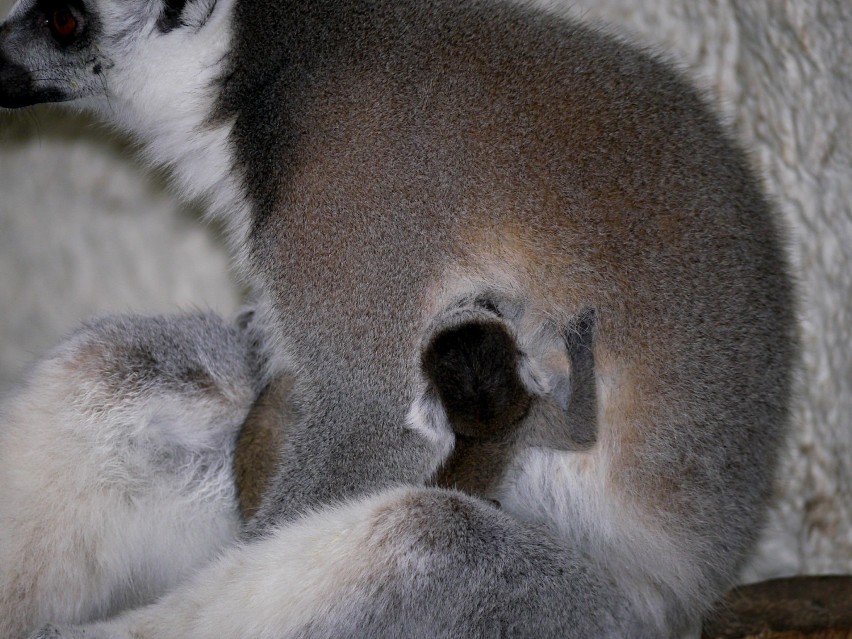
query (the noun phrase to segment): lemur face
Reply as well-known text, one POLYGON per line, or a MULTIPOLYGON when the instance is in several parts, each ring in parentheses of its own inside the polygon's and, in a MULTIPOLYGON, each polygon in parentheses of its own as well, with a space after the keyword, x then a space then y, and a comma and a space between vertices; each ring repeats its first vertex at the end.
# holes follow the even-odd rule
POLYGON ((125 126, 151 126, 159 119, 167 119, 193 107, 194 92, 211 84, 226 57, 229 34, 228 16, 231 0, 19 0, 0 27, 0 107, 17 108, 39 103, 76 101, 79 106, 101 112, 125 126))
POLYGON ((98 14, 82 2, 59 0, 20 0, 14 7, 9 17, 0 28, 0 106, 12 109, 38 103, 67 101, 104 92, 97 76, 103 73, 105 61, 96 44, 102 30, 98 14))

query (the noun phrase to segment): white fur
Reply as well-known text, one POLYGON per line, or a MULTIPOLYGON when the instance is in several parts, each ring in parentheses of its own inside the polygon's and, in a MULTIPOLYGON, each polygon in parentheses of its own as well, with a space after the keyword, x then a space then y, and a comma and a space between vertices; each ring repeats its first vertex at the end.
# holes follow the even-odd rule
POLYGON ((626 594, 650 623, 664 628, 669 605, 659 589, 662 583, 671 593, 687 601, 701 590, 700 571, 691 568, 687 553, 677 547, 668 532, 651 526, 647 519, 627 503, 614 503, 612 490, 607 487, 607 467, 609 456, 603 444, 588 452, 563 452, 540 448, 526 450, 515 460, 495 495, 504 510, 523 521, 545 524, 570 544, 581 545, 611 574, 616 575, 626 594))
POLYGON ((153 601, 209 560, 237 535, 238 525, 231 466, 234 435, 252 398, 238 392, 229 399, 156 393, 131 388, 119 394, 86 366, 86 335, 82 333, 37 365, 23 389, 8 402, 0 416, 0 638, 14 639, 48 621, 82 622, 103 618, 124 609, 153 601))
MULTIPOLYGON (((399 508, 407 498, 425 489, 411 487, 390 489, 368 497, 325 508, 270 532, 264 539, 231 548, 182 587, 151 606, 127 613, 115 619, 83 628, 61 628, 62 636, 71 639, 244 639, 277 639, 300 636, 313 621, 328 622, 363 599, 365 593, 393 579, 394 560, 405 545, 388 547, 376 524, 382 516, 399 508)), ((662 624, 667 605, 650 579, 657 578, 673 587, 695 588, 695 576, 665 535, 644 527, 627 511, 619 511, 605 499, 599 484, 603 476, 602 460, 576 464, 577 455, 531 450, 518 464, 512 478, 503 484, 502 502, 506 510, 524 520, 545 524, 576 541, 580 536, 606 560, 601 571, 617 571, 633 602, 658 617, 645 620, 662 624)))
MULTIPOLYGON (((229 239, 234 249, 243 246, 248 224, 248 205, 232 169, 235 165, 229 141, 231 122, 212 122, 211 117, 218 92, 216 84, 224 70, 231 39, 230 24, 232 0, 217 0, 210 16, 202 26, 193 28, 192 21, 204 19, 210 11, 210 0, 192 5, 192 12, 186 17, 190 25, 163 34, 155 28, 156 14, 152 12, 141 37, 137 30, 130 30, 131 36, 121 36, 128 24, 141 19, 137 4, 106 1, 100 3, 106 31, 104 41, 112 43, 102 52, 108 62, 105 72, 106 100, 102 95, 81 104, 94 109, 123 131, 132 133, 143 145, 143 153, 152 165, 170 167, 177 190, 187 199, 203 199, 207 212, 227 225, 229 239)), ((152 3, 152 7, 159 10, 159 3, 152 3)))
POLYGON ((421 391, 411 405, 406 418, 406 427, 426 439, 430 444, 434 452, 433 465, 436 467, 446 459, 453 450, 455 442, 455 436, 450 427, 446 412, 438 399, 429 395, 425 391, 421 391))
POLYGON ((392 489, 375 496, 324 509, 272 532, 268 537, 251 544, 230 549, 183 588, 173 593, 154 606, 129 613, 114 621, 97 624, 88 631, 92 637, 108 636, 113 639, 130 639, 137 636, 161 639, 279 639, 286 636, 297 636, 300 629, 313 620, 327 619, 340 604, 357 596, 356 588, 370 582, 378 587, 389 566, 380 561, 382 549, 377 547, 373 526, 377 516, 410 493, 421 489, 392 489))

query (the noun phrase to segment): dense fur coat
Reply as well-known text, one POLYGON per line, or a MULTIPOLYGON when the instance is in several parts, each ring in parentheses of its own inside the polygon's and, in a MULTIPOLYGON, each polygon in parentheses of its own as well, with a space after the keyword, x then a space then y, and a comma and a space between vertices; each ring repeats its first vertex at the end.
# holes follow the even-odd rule
POLYGON ((14 639, 49 621, 81 622, 106 617, 125 609, 154 601, 211 559, 238 535, 239 523, 231 465, 237 433, 257 393, 257 375, 248 334, 231 327, 215 316, 198 314, 176 317, 109 317, 80 328, 34 366, 23 385, 0 409, 0 637, 14 639))
POLYGON ((248 545, 235 549, 187 587, 151 607, 88 630, 87 637, 325 636, 488 635, 494 628, 534 636, 671 636, 686 629, 733 577, 758 531, 787 417, 794 328, 787 269, 771 210, 741 153, 697 95, 669 65, 598 32, 519 4, 484 0, 316 1, 54 2, 21 0, 0 34, 0 106, 78 99, 139 136, 152 160, 173 166, 177 183, 225 219, 244 271, 260 298, 259 314, 269 348, 268 380, 295 373, 296 422, 284 438, 275 480, 245 534, 248 545), (482 450, 496 445, 498 469, 476 483, 476 492, 502 506, 441 490, 411 487, 431 481, 470 441, 482 450), (469 400, 484 398, 487 405, 468 414, 469 400), (495 416, 517 414, 495 429, 495 416))

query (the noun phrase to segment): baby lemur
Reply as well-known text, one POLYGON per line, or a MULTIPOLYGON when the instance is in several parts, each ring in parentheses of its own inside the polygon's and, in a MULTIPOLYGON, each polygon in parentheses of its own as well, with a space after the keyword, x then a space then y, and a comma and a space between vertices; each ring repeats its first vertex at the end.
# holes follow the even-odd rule
POLYGON ((274 477, 239 545, 158 603, 92 627, 45 627, 39 637, 195 638, 385 636, 670 637, 687 630, 733 578, 759 530, 788 413, 795 327, 791 289, 777 224, 745 157, 699 95, 671 65, 616 38, 519 1, 491 0, 20 0, 0 28, 0 107, 67 101, 97 112, 137 137, 151 161, 170 166, 177 186, 226 222, 238 262, 260 301, 258 315, 268 346, 266 380, 293 374, 293 422, 280 448, 274 477), (464 484, 483 499, 432 486, 450 466, 464 471, 464 484))
MULTIPOLYGON (((32 368, 19 388, 0 404, 0 637, 23 637, 46 621, 78 622, 96 620, 158 599, 236 540, 241 518, 253 514, 274 472, 275 451, 296 419, 290 404, 292 379, 284 375, 261 390, 263 346, 250 310, 242 313, 234 327, 211 313, 164 316, 112 316, 86 323, 42 357, 32 368)), ((446 465, 441 474, 445 484, 476 490, 464 475, 452 472, 458 463, 446 465)), ((465 459, 463 446, 457 445, 453 457, 465 459)), ((491 464, 481 472, 498 473, 500 464, 491 464)))
POLYGON ((18 389, 0 404, 0 638, 19 639, 48 621, 79 622, 104 618, 130 607, 150 603, 179 584, 237 538, 240 524, 232 467, 236 437, 258 392, 259 378, 250 326, 232 327, 211 313, 176 316, 122 316, 103 318, 82 326, 38 361, 18 389))

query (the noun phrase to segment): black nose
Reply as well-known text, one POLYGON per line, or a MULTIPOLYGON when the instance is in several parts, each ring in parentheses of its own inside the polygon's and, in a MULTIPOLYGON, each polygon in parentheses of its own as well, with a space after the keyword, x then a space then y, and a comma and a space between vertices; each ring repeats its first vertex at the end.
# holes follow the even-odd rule
POLYGON ((31 74, 25 67, 10 60, 7 55, 0 51, 0 107, 14 109, 40 103, 61 101, 64 93, 59 89, 43 86, 37 87, 31 74))

